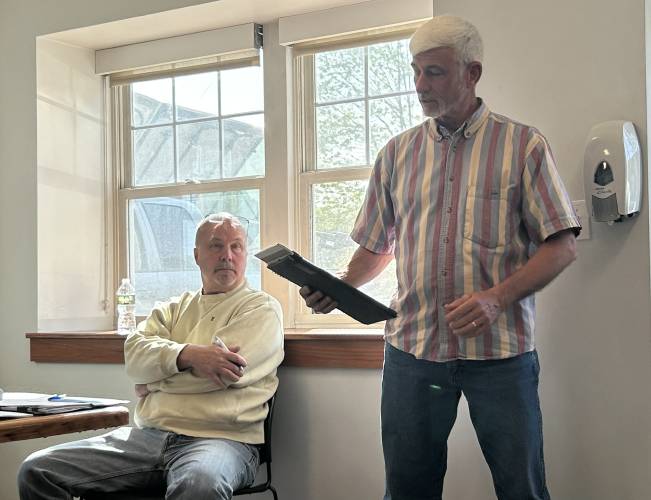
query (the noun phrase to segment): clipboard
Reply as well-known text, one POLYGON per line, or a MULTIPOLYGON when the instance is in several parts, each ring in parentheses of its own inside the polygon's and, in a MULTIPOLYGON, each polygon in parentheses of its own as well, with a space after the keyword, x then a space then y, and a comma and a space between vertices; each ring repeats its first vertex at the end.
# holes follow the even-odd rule
POLYGON ((301 287, 306 285, 314 290, 318 290, 335 300, 338 304, 337 308, 344 313, 363 324, 369 324, 397 317, 396 312, 328 272, 316 266, 297 253, 280 244, 276 244, 255 254, 256 257, 265 262, 270 270, 301 287))

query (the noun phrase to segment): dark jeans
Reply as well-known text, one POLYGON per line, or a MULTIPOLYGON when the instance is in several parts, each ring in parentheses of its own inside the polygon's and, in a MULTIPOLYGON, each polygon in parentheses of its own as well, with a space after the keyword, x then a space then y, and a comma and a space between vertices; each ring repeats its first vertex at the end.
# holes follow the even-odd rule
POLYGON ((447 362, 434 362, 422 360, 386 344, 382 388, 382 435, 386 475, 386 489, 385 500, 438 500, 442 498, 443 481, 447 466, 447 440, 456 418, 458 402, 462 393, 467 399, 471 418, 484 456, 490 468, 497 497, 501 500, 549 500, 549 495, 545 483, 542 430, 542 421, 537 390, 539 369, 538 357, 535 351, 502 360, 458 360, 447 362))

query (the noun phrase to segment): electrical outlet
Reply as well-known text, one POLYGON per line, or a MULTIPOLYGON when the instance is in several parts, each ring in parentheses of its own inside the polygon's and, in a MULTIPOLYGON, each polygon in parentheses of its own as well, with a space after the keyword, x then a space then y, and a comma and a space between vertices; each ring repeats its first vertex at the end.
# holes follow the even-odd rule
POLYGON ((572 204, 582 226, 581 232, 577 239, 578 240, 583 240, 590 239, 591 234, 590 227, 590 218, 587 210, 587 206, 585 200, 573 200, 572 204))

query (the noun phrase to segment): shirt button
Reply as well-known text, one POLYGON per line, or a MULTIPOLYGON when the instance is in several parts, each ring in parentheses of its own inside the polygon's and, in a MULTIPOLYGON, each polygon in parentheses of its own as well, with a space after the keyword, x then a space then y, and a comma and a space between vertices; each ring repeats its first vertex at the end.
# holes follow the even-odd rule
POLYGON ((449 238, 446 237, 443 239, 444 243, 448 243, 449 242, 449 238))
POLYGON ((451 182, 454 181, 454 177, 449 177, 449 181, 451 182))
POLYGON ((443 270, 441 273, 441 275, 445 277, 446 275, 447 277, 447 271, 443 270))
POLYGON ((451 213, 452 211, 452 207, 448 207, 446 210, 447 213, 451 213))

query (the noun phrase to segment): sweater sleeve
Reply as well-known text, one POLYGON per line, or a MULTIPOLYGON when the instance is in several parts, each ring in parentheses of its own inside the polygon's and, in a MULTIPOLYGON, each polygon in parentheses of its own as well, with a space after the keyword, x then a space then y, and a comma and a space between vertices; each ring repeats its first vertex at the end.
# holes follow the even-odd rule
MULTIPOLYGON (((279 304, 272 297, 260 295, 250 301, 235 314, 229 323, 216 331, 215 335, 231 345, 237 344, 241 348, 239 353, 246 359, 247 363, 244 374, 237 382, 223 380, 225 386, 241 388, 254 384, 265 377, 273 373, 282 361, 284 355, 283 346, 282 314, 279 304)), ((149 390, 180 394, 209 392, 223 389, 207 379, 195 376, 188 370, 165 378, 148 385, 149 390)))
POLYGON ((137 330, 127 337, 124 347, 126 371, 129 377, 136 383, 150 383, 158 381, 179 373, 176 362, 177 356, 186 344, 176 342, 170 339, 175 312, 179 306, 179 302, 173 301, 154 308, 148 318, 139 324, 137 330))

